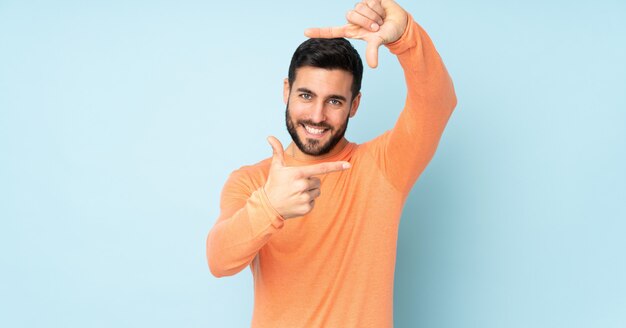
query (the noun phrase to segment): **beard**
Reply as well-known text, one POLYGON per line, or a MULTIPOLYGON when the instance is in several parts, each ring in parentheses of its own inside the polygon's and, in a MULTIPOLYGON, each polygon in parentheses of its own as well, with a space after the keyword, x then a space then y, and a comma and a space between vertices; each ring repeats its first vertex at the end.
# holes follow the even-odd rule
POLYGON ((294 123, 289 112, 289 101, 287 104, 285 117, 287 129, 297 147, 305 154, 313 156, 320 156, 329 153, 339 142, 343 138, 348 125, 349 115, 346 118, 345 123, 340 126, 336 129, 332 126, 326 123, 315 123, 309 120, 300 120, 294 123), (309 138, 302 140, 298 134, 296 128, 297 126, 303 124, 328 130, 330 134, 330 138, 326 143, 321 143, 320 140, 309 138))

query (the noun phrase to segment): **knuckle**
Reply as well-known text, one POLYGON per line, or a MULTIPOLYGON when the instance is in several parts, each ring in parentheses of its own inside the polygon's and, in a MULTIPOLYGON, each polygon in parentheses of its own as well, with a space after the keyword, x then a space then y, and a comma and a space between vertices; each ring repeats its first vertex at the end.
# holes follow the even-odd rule
POLYGON ((294 186, 298 191, 302 191, 306 190, 308 186, 306 182, 303 180, 299 180, 295 182, 294 181, 294 186))

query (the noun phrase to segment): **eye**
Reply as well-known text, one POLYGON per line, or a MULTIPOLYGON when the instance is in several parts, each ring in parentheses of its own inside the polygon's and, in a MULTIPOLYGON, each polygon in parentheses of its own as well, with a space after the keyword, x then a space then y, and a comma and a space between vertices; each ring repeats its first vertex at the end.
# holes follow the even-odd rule
POLYGON ((330 99, 329 102, 331 105, 337 106, 341 106, 342 104, 342 102, 340 100, 336 99, 330 99))
POLYGON ((305 93, 303 93, 298 96, 305 100, 311 100, 312 98, 311 94, 305 93))

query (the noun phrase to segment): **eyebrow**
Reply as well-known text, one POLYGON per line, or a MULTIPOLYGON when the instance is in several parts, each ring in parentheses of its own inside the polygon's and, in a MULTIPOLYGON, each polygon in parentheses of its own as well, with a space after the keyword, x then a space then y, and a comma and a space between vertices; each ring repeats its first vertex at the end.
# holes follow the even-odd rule
MULTIPOLYGON (((301 92, 308 93, 314 96, 317 96, 317 94, 309 89, 302 87, 296 89, 296 91, 301 92)), ((343 102, 347 101, 347 98, 341 95, 331 95, 327 98, 331 99, 335 99, 345 101, 343 102)))

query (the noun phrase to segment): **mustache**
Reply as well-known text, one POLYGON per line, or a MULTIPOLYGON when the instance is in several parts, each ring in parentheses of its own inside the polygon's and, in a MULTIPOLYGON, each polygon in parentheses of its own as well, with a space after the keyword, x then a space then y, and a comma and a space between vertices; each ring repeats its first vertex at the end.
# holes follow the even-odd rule
POLYGON ((300 120, 296 122, 299 124, 303 124, 314 127, 328 129, 333 129, 331 128, 333 127, 328 124, 323 122, 319 123, 315 123, 309 120, 300 120))

